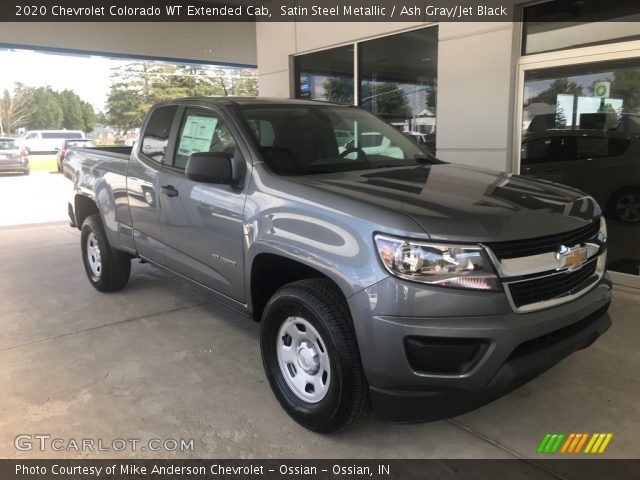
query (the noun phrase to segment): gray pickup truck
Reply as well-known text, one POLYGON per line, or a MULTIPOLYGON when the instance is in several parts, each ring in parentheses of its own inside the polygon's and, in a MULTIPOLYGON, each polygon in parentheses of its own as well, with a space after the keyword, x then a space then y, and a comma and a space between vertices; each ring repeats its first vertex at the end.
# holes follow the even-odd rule
POLYGON ((613 287, 605 271, 607 231, 598 203, 583 192, 548 182, 439 161, 418 144, 372 114, 357 108, 308 101, 250 98, 190 98, 156 104, 147 115, 134 148, 71 150, 65 166, 75 188, 68 208, 72 225, 81 230, 82 258, 90 283, 100 291, 116 291, 128 284, 131 259, 138 258, 198 284, 226 304, 261 322, 261 349, 264 368, 275 396, 290 416, 306 428, 319 432, 332 432, 351 424, 371 405, 378 418, 395 422, 435 420, 461 414, 513 390, 575 351, 590 345, 612 324, 607 313, 613 287))

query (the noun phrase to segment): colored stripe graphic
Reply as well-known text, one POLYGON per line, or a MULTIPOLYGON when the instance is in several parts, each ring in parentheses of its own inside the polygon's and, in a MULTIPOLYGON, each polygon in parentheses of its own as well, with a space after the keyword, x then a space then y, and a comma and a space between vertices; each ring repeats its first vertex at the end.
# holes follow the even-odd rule
POLYGON ((569 446, 574 439, 575 438, 575 434, 573 433, 571 433, 567 438, 562 448, 560 453, 566 453, 569 447, 569 446))
POLYGON ((543 439, 540 443, 537 449, 537 453, 544 453, 544 451, 545 447, 551 436, 551 434, 547 433, 543 438, 543 439))
POLYGON ((537 449, 537 453, 546 454, 562 453, 563 454, 577 454, 581 453, 592 454, 602 454, 605 450, 612 439, 613 433, 570 433, 568 434, 553 432, 545 434, 537 449))
POLYGON ((611 433, 595 433, 590 440, 585 451, 585 453, 599 454, 603 453, 614 435, 611 433))
POLYGON ((556 453, 563 441, 566 436, 564 433, 549 433, 544 436, 537 449, 537 453, 556 453))
POLYGON ((587 433, 583 433, 581 439, 576 447, 574 454, 575 453, 580 453, 581 450, 586 441, 589 436, 589 434, 587 433))

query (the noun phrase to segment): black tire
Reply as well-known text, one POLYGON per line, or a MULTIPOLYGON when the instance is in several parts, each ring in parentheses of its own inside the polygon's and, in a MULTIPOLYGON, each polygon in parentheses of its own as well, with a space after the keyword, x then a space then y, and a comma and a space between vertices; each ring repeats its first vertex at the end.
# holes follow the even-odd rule
POLYGON ((288 284, 278 290, 270 299, 264 310, 261 327, 261 349, 264 368, 274 394, 287 413, 298 423, 308 429, 320 433, 332 433, 353 424, 369 407, 368 386, 363 372, 358 348, 351 324, 349 309, 343 296, 330 281, 323 279, 308 279, 288 284), (328 385, 324 398, 315 403, 306 402, 295 393, 285 380, 278 358, 278 334, 283 323, 292 316, 304 318, 317 331, 328 355, 330 366, 328 385))
POLYGON ((98 214, 88 216, 84 221, 81 230, 81 245, 83 262, 87 276, 91 284, 98 290, 104 292, 116 291, 125 287, 130 277, 131 263, 131 257, 127 253, 112 249, 109 243, 101 220, 98 214), (92 241, 98 248, 100 268, 98 273, 94 272, 90 256, 88 240, 92 234, 92 241))
POLYGON ((30 167, 28 164, 27 167, 23 172, 22 171, 23 175, 28 176, 30 173, 30 167))
POLYGON ((635 223, 640 222, 640 211, 638 211, 638 198, 640 198, 640 187, 626 187, 619 190, 612 195, 607 205, 608 214, 613 218, 626 223, 635 223), (624 205, 619 205, 619 202, 623 202, 626 200, 627 209, 621 208, 624 205), (633 198, 635 202, 631 200, 633 198))

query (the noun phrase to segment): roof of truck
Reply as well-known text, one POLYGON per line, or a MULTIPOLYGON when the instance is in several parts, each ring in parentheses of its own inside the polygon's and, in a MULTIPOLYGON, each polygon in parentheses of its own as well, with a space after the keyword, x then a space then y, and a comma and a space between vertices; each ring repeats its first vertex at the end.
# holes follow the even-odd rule
POLYGON ((178 99, 174 101, 200 101, 224 105, 228 105, 232 104, 245 106, 243 105, 336 105, 325 102, 311 100, 271 97, 251 97, 229 96, 203 96, 199 97, 187 97, 178 99))

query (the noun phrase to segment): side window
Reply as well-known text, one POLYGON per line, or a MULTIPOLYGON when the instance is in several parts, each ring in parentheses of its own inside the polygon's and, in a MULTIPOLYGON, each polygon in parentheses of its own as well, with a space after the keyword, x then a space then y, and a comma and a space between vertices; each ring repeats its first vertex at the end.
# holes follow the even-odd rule
POLYGON ((551 160, 550 155, 552 139, 547 137, 548 138, 540 138, 524 141, 522 145, 521 158, 523 164, 539 163, 546 162, 551 160))
POLYGON ((631 143, 630 139, 610 138, 609 141, 609 145, 608 156, 616 156, 623 155, 628 149, 631 143))
POLYGON ((177 110, 177 106, 166 106, 157 108, 152 113, 141 141, 141 153, 147 157, 157 162, 161 162, 164 160, 172 123, 177 110))
POLYGON ((24 138, 27 140, 35 140, 37 137, 37 133, 30 133, 24 138))
POLYGON ((205 152, 217 152, 233 154, 236 144, 229 130, 223 121, 217 116, 211 112, 195 111, 191 111, 186 114, 183 122, 178 139, 178 146, 173 165, 178 168, 185 169, 189 156, 194 153, 205 152))
POLYGON ((591 158, 604 157, 608 156, 609 146, 609 139, 605 137, 587 136, 581 136, 576 138, 576 143, 577 149, 576 156, 579 158, 591 158))

